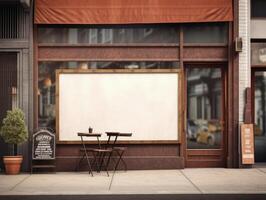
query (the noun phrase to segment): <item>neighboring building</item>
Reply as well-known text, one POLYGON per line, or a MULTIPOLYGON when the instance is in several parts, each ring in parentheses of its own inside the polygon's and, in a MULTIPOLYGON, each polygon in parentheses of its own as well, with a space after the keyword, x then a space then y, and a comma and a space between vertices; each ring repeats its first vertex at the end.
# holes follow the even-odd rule
MULTIPOLYGON (((33 26, 32 25, 33 11, 30 0, 0 0, 0 126, 3 118, 6 114, 6 111, 17 106, 21 107, 25 113, 26 120, 30 131, 32 134, 33 124, 33 94, 32 81, 33 75, 32 30, 33 26)), ((29 148, 28 150, 29 142, 19 147, 19 152, 25 155, 23 168, 25 170, 29 168, 29 148)), ((12 151, 0 138, 0 169, 3 170, 2 159, 2 155, 9 155, 7 153, 12 151)))
POLYGON ((265 13, 266 5, 266 1, 260 0, 239 0, 239 37, 242 38, 243 44, 243 49, 239 56, 239 120, 240 124, 244 122, 244 116, 245 104, 248 100, 245 95, 245 88, 251 88, 251 94, 250 98, 251 106, 251 119, 254 124, 255 158, 255 163, 266 162, 266 114, 265 84, 266 76, 265 72, 266 68, 266 61, 265 57, 266 53, 266 42, 265 44, 266 36, 266 11, 265 13))
POLYGON ((266 6, 266 2, 262 0, 252 0, 249 5, 250 11, 250 46, 249 46, 251 54, 250 58, 250 62, 251 74, 250 73, 252 90, 253 94, 252 98, 253 104, 253 121, 255 125, 255 159, 256 163, 266 162, 266 101, 265 97, 266 81, 266 23, 266 11, 265 13, 266 6))
MULTIPOLYGON (((226 0, 204 0, 180 1, 162 0, 152 5, 145 1, 138 1, 137 5, 133 0, 121 5, 121 1, 113 0, 89 1, 38 0, 32 1, 12 1, 16 8, 22 5, 28 5, 28 9, 20 11, 26 14, 25 22, 19 23, 27 28, 16 31, 17 37, 27 29, 22 38, 4 38, 0 40, 0 51, 15 51, 17 56, 25 61, 19 59, 18 66, 13 65, 18 71, 18 84, 11 84, 11 88, 17 88, 18 99, 17 103, 26 113, 27 121, 31 131, 39 127, 48 127, 54 130, 57 136, 57 143, 56 162, 58 171, 70 171, 75 169, 77 160, 79 156, 80 142, 76 136, 79 127, 74 127, 74 120, 80 116, 73 116, 73 121, 61 122, 59 117, 64 107, 60 107, 60 94, 59 78, 61 72, 76 74, 84 73, 91 74, 151 74, 177 74, 177 102, 169 106, 174 109, 177 105, 177 113, 175 125, 176 131, 170 134, 165 128, 160 135, 156 129, 146 133, 132 127, 134 140, 122 142, 129 147, 124 157, 129 169, 157 169, 193 167, 240 167, 240 149, 239 124, 243 122, 245 100, 243 95, 246 87, 250 87, 249 48, 249 27, 246 21, 248 14, 248 1, 226 0), (234 42, 236 37, 241 37, 243 41, 243 50, 240 54, 235 51, 234 42), (66 123, 69 129, 77 131, 65 134, 61 129, 62 123, 66 123), (34 47, 34 58, 32 54, 32 42, 34 47), (238 25, 238 7, 239 9, 239 28, 238 25), (139 139, 134 139, 136 134, 139 139)), ((258 108, 263 107, 264 92, 256 92, 258 99, 258 108)), ((256 119, 264 131, 263 114, 257 112, 256 119)), ((94 116, 102 115, 103 125, 108 122, 105 118, 105 111, 89 113, 94 116)), ((81 109, 80 113, 87 110, 79 107, 78 99, 74 100, 71 107, 81 109)), ((98 90, 95 99, 99 93, 107 99, 110 91, 98 90)), ((30 157, 30 141, 27 148, 22 147, 25 156, 30 157)), ((5 6, 11 6, 9 1, 0 1, 1 9, 5 6)), ((81 131, 86 131, 92 122, 88 121, 84 126, 81 131)), ((169 94, 162 103, 170 102, 173 95, 169 94)), ((260 50, 260 59, 264 58, 264 51, 260 50)), ((164 127, 167 120, 163 119, 160 126, 164 127)), ((95 129, 102 131, 100 126, 91 126, 95 129)), ((128 102, 129 107, 135 106, 133 102, 128 102)), ((113 99, 105 102, 111 106, 113 99)), ((152 110, 143 110, 143 113, 152 112, 152 110)), ((147 124, 152 123, 152 119, 147 119, 147 124)), ((72 82, 71 87, 77 85, 77 82, 72 82)), ((6 110, 12 108, 8 106, 1 114, 6 110)), ((7 99, 1 96, 1 101, 7 99)), ((8 59, 4 55, 1 59, 8 59)), ((90 102, 88 98, 88 108, 90 102)))

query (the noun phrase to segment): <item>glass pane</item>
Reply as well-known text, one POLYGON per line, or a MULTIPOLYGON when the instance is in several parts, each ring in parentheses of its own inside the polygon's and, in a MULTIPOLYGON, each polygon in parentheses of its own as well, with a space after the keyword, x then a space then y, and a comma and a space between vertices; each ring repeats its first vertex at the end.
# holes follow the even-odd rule
POLYGON ((57 43, 80 44, 101 44, 138 43, 179 43, 179 31, 177 27, 161 26, 155 27, 148 25, 144 27, 131 26, 121 27, 99 28, 38 28, 38 43, 57 43))
POLYGON ((264 0, 251 0, 251 17, 266 17, 266 11, 265 13, 266 7, 266 1, 264 0))
POLYGON ((255 125, 254 129, 255 141, 255 161, 258 162, 266 162, 266 111, 266 72, 256 72, 255 75, 255 101, 254 99, 255 105, 255 112, 254 110, 255 118, 255 125))
POLYGON ((266 64, 266 43, 251 43, 251 61, 252 65, 255 65, 266 64))
POLYGON ((55 131, 55 94, 56 80, 55 75, 56 69, 175 69, 179 67, 179 62, 155 62, 149 61, 151 62, 39 62, 38 89, 38 103, 39 123, 39 127, 47 127, 51 128, 55 131))
POLYGON ((221 147, 222 135, 221 119, 222 115, 222 102, 221 97, 222 91, 222 87, 221 70, 218 68, 191 68, 187 70, 187 137, 187 148, 192 149, 217 149, 221 147))
POLYGON ((205 23, 201 24, 186 24, 184 27, 184 42, 187 43, 227 43, 228 39, 228 31, 227 24, 223 23, 215 23, 209 24, 211 23, 206 24, 205 23))

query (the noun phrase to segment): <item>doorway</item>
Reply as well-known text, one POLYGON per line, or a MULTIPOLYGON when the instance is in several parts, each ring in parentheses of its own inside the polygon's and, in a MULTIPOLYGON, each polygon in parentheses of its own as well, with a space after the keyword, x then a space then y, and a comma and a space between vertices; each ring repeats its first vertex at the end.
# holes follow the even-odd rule
POLYGON ((255 152, 255 162, 258 163, 266 163, 266 70, 264 69, 262 70, 257 70, 252 72, 253 104, 253 111, 254 133, 254 140, 255 146, 254 144, 255 149, 254 154, 255 152))
POLYGON ((225 167, 225 139, 224 124, 225 85, 223 67, 216 67, 205 65, 188 65, 186 68, 186 141, 186 167, 225 167))
MULTIPOLYGON (((2 121, 3 119, 6 115, 7 110, 13 109, 12 108, 12 104, 14 104, 14 98, 11 97, 15 95, 17 86, 17 53, 1 52, 0 53, 0 126, 2 126, 2 121)), ((3 156, 8 154, 8 146, 0 137, 0 158, 3 156)), ((3 170, 3 163, 1 158, 0 160, 0 172, 2 168, 3 170)))

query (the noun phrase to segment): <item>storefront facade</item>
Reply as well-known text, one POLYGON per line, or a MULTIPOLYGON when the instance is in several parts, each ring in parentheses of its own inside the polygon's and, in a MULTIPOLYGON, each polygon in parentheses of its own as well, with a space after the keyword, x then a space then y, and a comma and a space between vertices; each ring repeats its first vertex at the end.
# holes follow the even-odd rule
MULTIPOLYGON (((238 83, 239 79, 238 54, 233 46, 238 33, 238 1, 226 0, 209 1, 205 0, 185 1, 158 1, 151 3, 144 1, 89 1, 35 0, 32 9, 34 13, 33 35, 33 47, 34 53, 32 71, 32 93, 27 96, 32 99, 29 122, 33 125, 31 132, 41 127, 51 128, 56 133, 56 171, 74 171, 80 155, 80 142, 77 136, 77 131, 85 131, 91 126, 98 132, 120 130, 133 133, 132 139, 121 141, 121 145, 128 147, 124 157, 129 169, 178 169, 186 167, 239 167, 239 134, 238 130, 239 120, 238 83), (62 97, 61 91, 70 91, 82 96, 81 88, 89 86, 78 79, 68 82, 69 86, 59 85, 64 74, 96 76, 103 75, 122 78, 124 76, 136 83, 124 81, 122 85, 129 88, 120 100, 111 100, 110 91, 120 96, 119 84, 115 85, 115 81, 110 83, 107 88, 103 89, 104 84, 98 79, 93 83, 95 87, 90 98, 95 98, 95 101, 89 100, 87 106, 78 106, 85 102, 73 97, 70 103, 62 97), (149 84, 144 82, 150 78, 149 84), (163 82, 162 77, 168 77, 163 82), (139 88, 136 92, 133 87, 139 88), (65 102, 68 106, 62 107, 65 102), (101 121, 100 125, 95 122, 101 121), (83 124, 78 126, 79 121, 83 124), (128 116, 118 118, 122 115, 128 116)), ((93 146, 95 142, 87 142, 93 146)))
MULTIPOLYGON (((188 4, 186 10, 191 16, 185 18, 180 9, 181 4, 173 1, 163 1, 154 6, 144 2, 122 4, 118 1, 113 1, 113 4, 95 3, 81 1, 69 3, 64 10, 60 10, 60 1, 36 1, 34 34, 35 42, 35 113, 34 121, 37 128, 42 126, 49 127, 59 132, 56 107, 56 70, 70 69, 75 71, 86 70, 90 73, 98 73, 104 70, 114 73, 137 73, 141 71, 151 74, 161 70, 178 73, 178 112, 177 133, 178 137, 174 140, 170 140, 166 137, 159 137, 155 142, 151 136, 148 140, 135 140, 122 143, 129 146, 125 158, 130 169, 155 169, 193 167, 218 167, 235 166, 232 162, 234 156, 229 151, 234 149, 232 142, 233 135, 232 124, 228 119, 232 119, 233 113, 227 111, 234 105, 232 101, 233 85, 234 57, 232 46, 234 34, 233 28, 233 1, 218 1, 212 5, 208 13, 216 12, 211 17, 204 14, 207 8, 199 10, 200 6, 206 6, 208 1, 193 1, 197 10, 194 16, 195 10, 189 10, 188 4), (112 17, 107 17, 102 11, 112 13, 112 17), (155 11, 159 14, 152 18, 155 11), (135 18, 134 12, 140 14, 135 18), (71 9, 77 7, 82 10, 71 9), (71 12, 72 18, 68 17, 71 12), (217 14, 219 9, 221 14, 217 14)), ((57 164, 58 170, 73 170, 79 154, 79 142, 71 140, 60 140, 60 135, 57 146, 57 164)))

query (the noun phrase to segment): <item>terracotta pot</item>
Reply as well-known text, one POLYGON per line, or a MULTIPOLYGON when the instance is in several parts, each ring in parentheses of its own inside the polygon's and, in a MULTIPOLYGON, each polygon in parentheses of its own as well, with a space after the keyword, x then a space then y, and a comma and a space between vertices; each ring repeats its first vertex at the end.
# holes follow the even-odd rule
POLYGON ((23 158, 22 156, 4 156, 3 159, 5 166, 5 168, 6 174, 11 175, 15 175, 19 173, 20 171, 21 165, 23 158))

